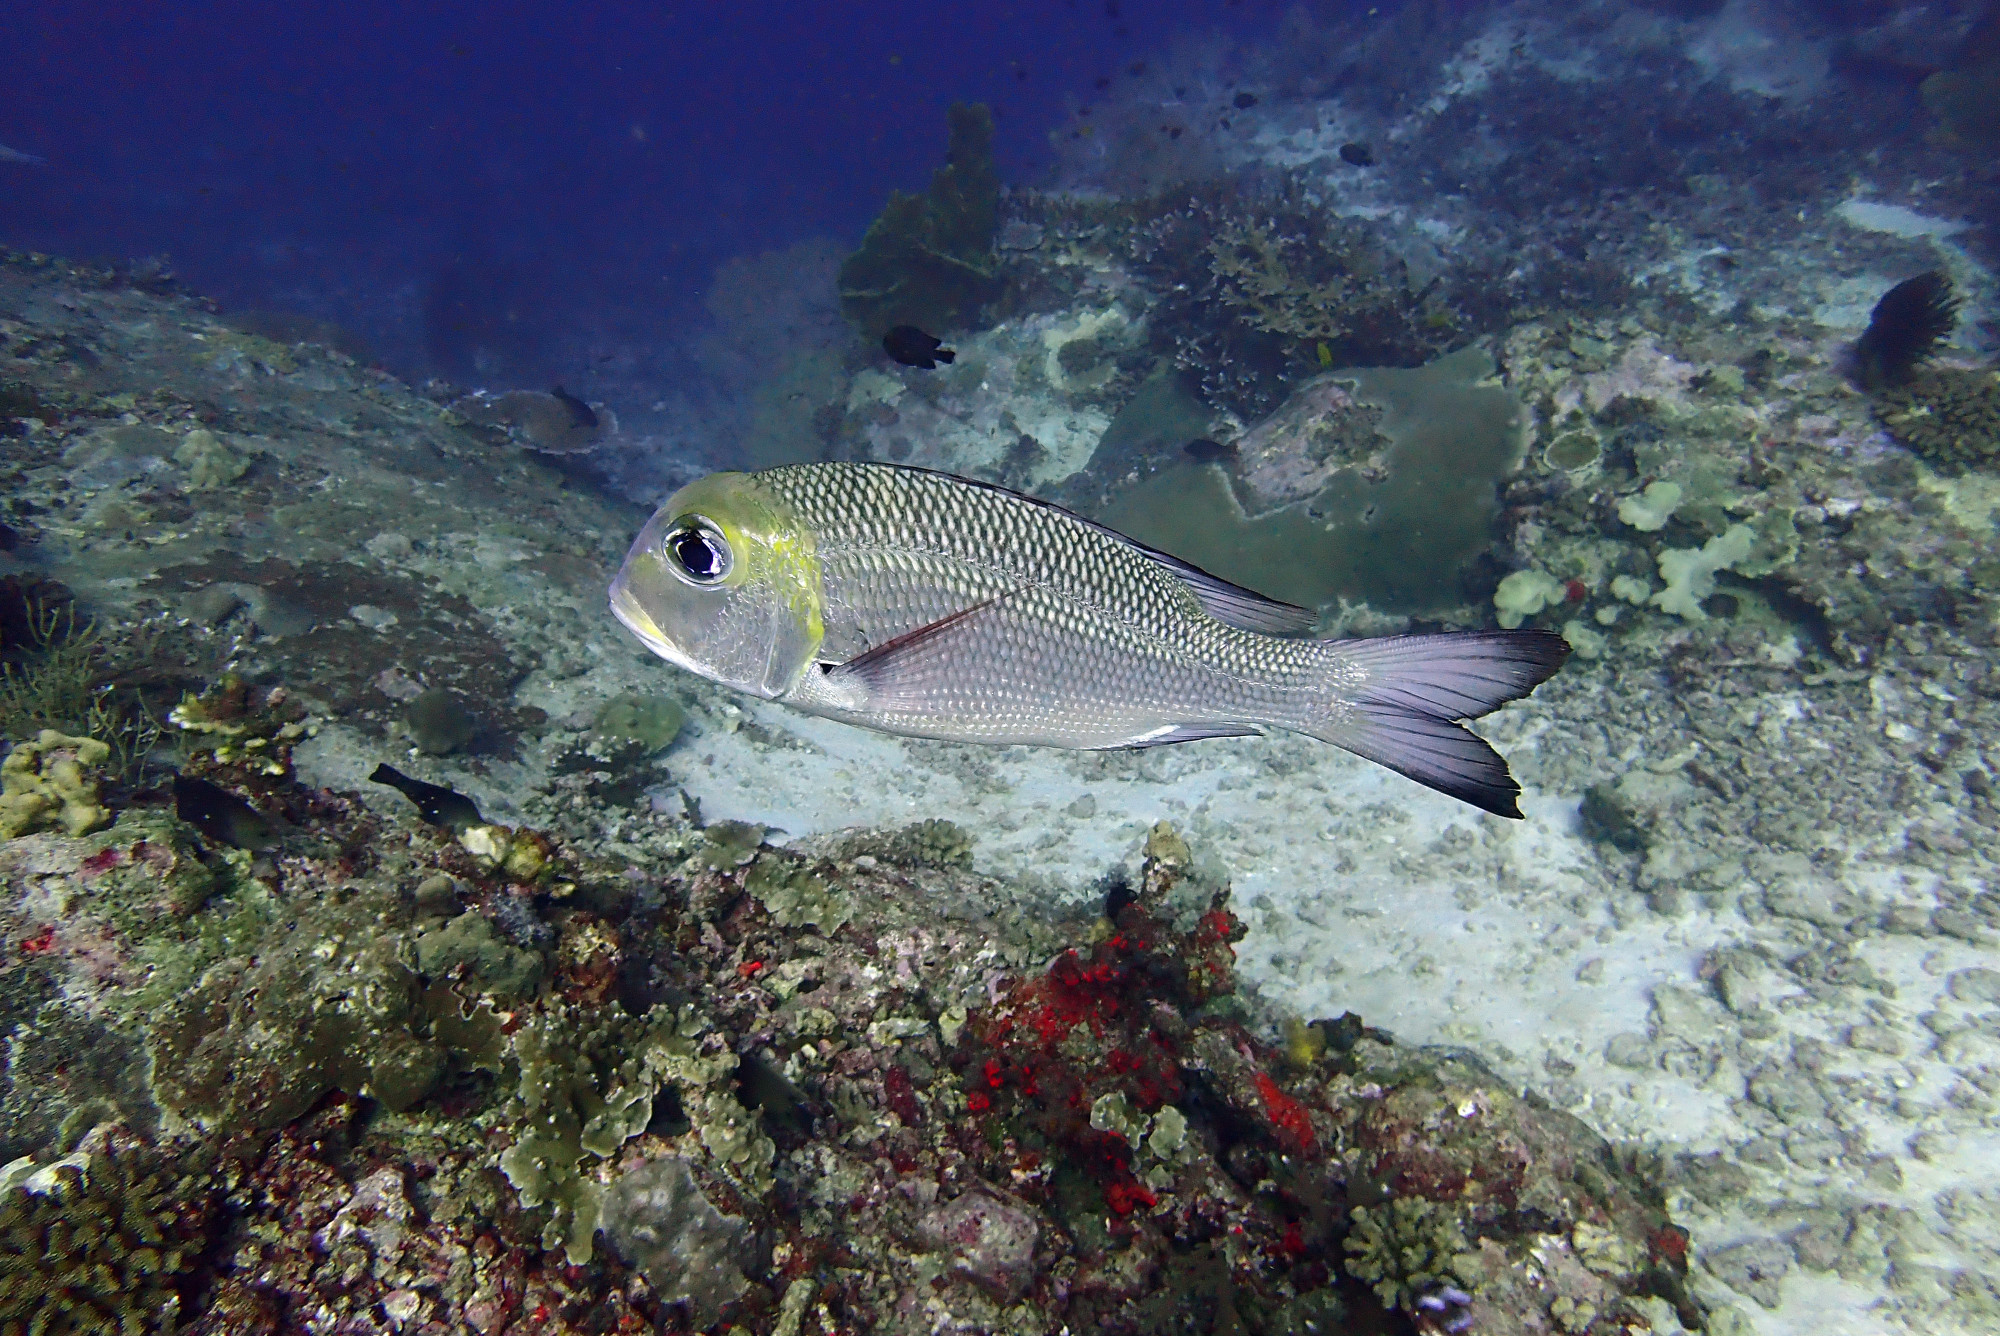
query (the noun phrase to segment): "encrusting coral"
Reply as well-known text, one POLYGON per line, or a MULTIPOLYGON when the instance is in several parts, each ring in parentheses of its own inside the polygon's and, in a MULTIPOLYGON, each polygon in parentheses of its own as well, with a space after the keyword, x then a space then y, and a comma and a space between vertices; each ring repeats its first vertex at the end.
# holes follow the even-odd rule
POLYGON ((111 758, 111 746, 94 738, 70 736, 45 728, 34 741, 18 744, 0 765, 0 838, 14 838, 36 829, 59 829, 74 837, 109 823, 110 814, 100 801, 97 772, 111 758))

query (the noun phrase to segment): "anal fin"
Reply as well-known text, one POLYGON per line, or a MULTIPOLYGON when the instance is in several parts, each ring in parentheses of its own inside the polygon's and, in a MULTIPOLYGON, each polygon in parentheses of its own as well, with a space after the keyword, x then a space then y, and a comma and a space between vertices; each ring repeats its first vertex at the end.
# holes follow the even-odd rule
POLYGON ((1186 742, 1226 737, 1259 736, 1264 730, 1255 726, 1233 723, 1189 723, 1164 728, 1138 738, 1092 750, 1137 750, 1186 742))

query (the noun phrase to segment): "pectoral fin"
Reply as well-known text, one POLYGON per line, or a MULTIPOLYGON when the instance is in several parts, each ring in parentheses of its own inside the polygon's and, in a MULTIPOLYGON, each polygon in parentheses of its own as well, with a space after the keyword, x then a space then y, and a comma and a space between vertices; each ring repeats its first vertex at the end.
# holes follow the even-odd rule
POLYGON ((949 704, 961 703, 978 678, 979 664, 990 657, 1000 638, 996 613, 1013 594, 992 598, 905 633, 826 670, 827 685, 841 697, 863 703, 866 709, 888 713, 941 714, 949 704))

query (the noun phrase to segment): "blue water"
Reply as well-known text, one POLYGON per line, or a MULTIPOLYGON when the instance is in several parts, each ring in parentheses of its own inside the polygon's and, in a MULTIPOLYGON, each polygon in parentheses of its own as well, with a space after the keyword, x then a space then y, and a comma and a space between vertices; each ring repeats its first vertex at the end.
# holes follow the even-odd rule
POLYGON ((379 345, 391 367, 410 378, 466 370, 468 350, 448 337, 426 339, 408 296, 456 279, 476 287, 511 329, 490 334, 506 373, 526 384, 581 373, 553 350, 579 319, 623 318, 636 337, 666 337, 691 318, 717 261, 826 233, 855 242, 890 189, 920 190, 944 152, 944 108, 953 101, 984 101, 995 109, 996 153, 1005 180, 1034 183, 1048 166, 1047 130, 1176 33, 1193 29, 1250 38, 1273 23, 1275 3, 1079 4, 595 4, 559 10, 528 4, 278 6, 247 2, 105 13, 86 6, 34 6, 10 17, 0 142, 46 159, 46 171, 0 183, 0 231, 12 245, 83 257, 168 256, 189 284, 234 306, 278 307, 335 321, 379 345))

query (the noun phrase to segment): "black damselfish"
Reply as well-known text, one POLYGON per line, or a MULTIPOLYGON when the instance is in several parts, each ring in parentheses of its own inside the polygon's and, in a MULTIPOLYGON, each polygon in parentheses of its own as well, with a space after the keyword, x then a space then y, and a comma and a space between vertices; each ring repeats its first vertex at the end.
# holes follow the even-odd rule
POLYGON ((449 788, 428 783, 403 774, 387 764, 379 764, 369 776, 371 782, 397 789, 416 806, 422 819, 429 824, 458 832, 486 823, 471 799, 449 788))
POLYGON ((914 326, 900 325, 892 328, 883 336, 882 345, 887 355, 900 364, 926 370, 933 369, 940 363, 951 364, 955 359, 955 351, 941 346, 941 340, 914 326))

